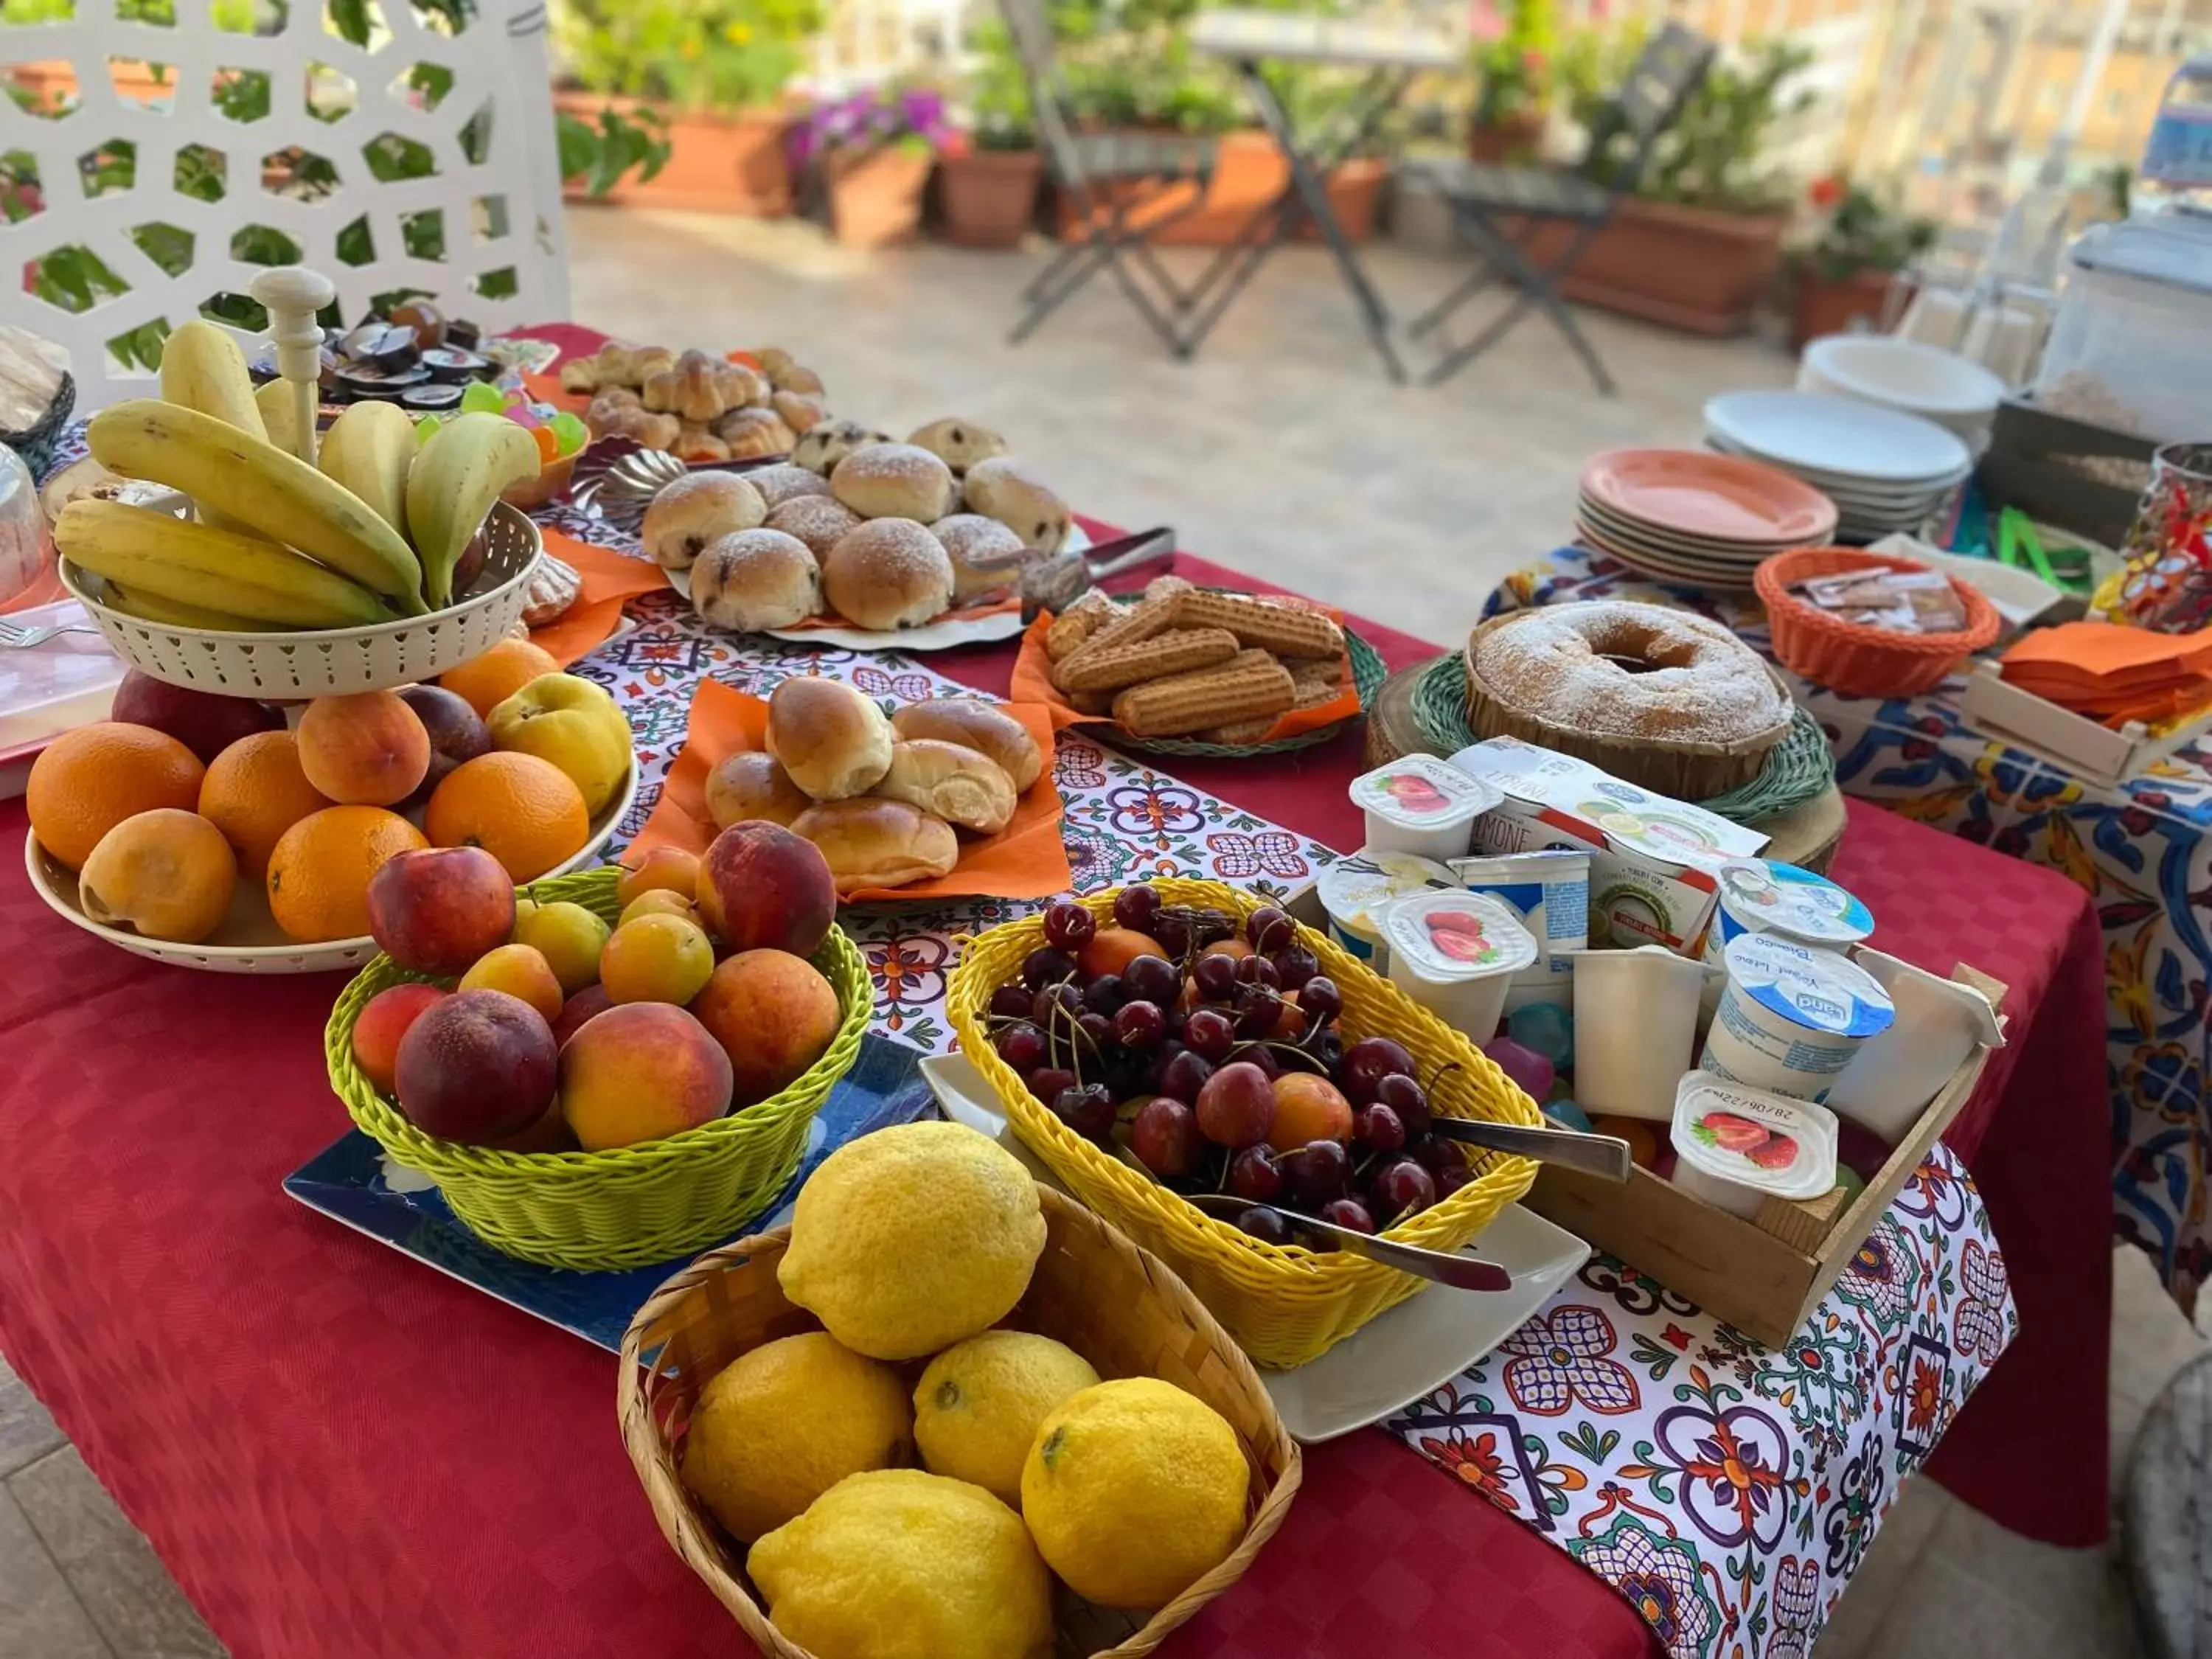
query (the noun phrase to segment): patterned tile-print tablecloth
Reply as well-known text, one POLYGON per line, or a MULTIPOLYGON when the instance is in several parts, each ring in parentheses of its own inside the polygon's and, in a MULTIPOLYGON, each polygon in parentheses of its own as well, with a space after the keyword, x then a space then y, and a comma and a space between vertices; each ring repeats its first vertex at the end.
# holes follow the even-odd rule
MULTIPOLYGON (((2212 1115, 2205 1094, 2212 1038, 2212 948, 2205 927, 2212 890, 2212 755, 2194 746, 2116 787, 2088 782, 2048 762, 1980 735, 1961 719, 1956 678, 1932 694, 1887 700, 1841 696, 1791 676, 1792 690, 1829 732, 1844 792, 2006 854, 2057 868, 2092 895, 2105 935, 2115 1232, 2152 1254, 2172 1293, 2188 1306, 2212 1269, 2212 1221, 2207 1214, 2212 1115)), ((1654 584, 1610 559, 1571 546, 1512 575, 1489 599, 1485 613, 1583 599, 1630 596, 1689 605, 1727 622, 1755 647, 1769 650, 1763 611, 1755 602, 1654 584)))

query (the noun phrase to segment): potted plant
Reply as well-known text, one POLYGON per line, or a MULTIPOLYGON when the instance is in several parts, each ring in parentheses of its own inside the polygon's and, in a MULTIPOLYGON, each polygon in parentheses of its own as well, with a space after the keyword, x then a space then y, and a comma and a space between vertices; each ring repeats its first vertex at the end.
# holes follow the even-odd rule
POLYGON ((1800 251, 1793 261, 1796 288, 1792 312, 1791 347, 1800 350, 1808 340, 1845 331, 1856 320, 1880 321, 1896 275, 1935 242, 1935 222, 1893 210, 1866 190, 1832 175, 1816 181, 1808 192, 1812 206, 1826 216, 1816 238, 1800 251))
POLYGON ((1494 6, 1485 6, 1476 18, 1477 43, 1473 51, 1473 64, 1477 78, 1475 101, 1469 123, 1468 148, 1472 159, 1481 163, 1525 162, 1534 156, 1547 125, 1557 30, 1553 0, 1509 0, 1502 17, 1494 6))
POLYGON ((1036 146, 1026 83, 1008 31, 995 21, 978 29, 973 43, 981 58, 969 91, 973 119, 967 131, 951 135, 939 157, 939 180, 945 239, 963 246, 994 247, 1015 246, 1033 222, 1043 161, 1036 146))
POLYGON ((929 89, 895 90, 871 87, 844 99, 818 102, 793 124, 787 145, 793 173, 811 172, 820 184, 833 234, 839 242, 864 248, 911 240, 921 222, 924 194, 938 150, 951 133, 942 94, 929 89))
MULTIPOLYGON (((556 96, 561 112, 617 149, 635 146, 624 129, 648 131, 666 143, 665 163, 618 185, 595 190, 599 174, 571 169, 564 152, 564 178, 572 200, 598 196, 621 204, 769 216, 789 213, 793 192, 783 143, 787 118, 781 104, 785 88, 802 67, 805 45, 822 23, 821 0, 568 0, 556 9, 556 40, 574 84, 556 96)), ((580 128, 563 126, 564 137, 574 141, 580 128)))

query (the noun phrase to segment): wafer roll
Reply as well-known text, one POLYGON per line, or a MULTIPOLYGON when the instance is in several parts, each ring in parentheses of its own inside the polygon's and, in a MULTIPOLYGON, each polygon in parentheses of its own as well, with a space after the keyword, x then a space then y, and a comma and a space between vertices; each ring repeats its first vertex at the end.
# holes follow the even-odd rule
POLYGON ((1321 659, 1341 657, 1346 648, 1341 630, 1331 619, 1312 611, 1262 601, 1250 596, 1209 592, 1192 588, 1176 599, 1174 625, 1184 628, 1217 627, 1228 629, 1243 646, 1261 647, 1288 659, 1321 659))
POLYGON ((1061 689, 1071 692, 1119 690, 1147 681, 1227 662, 1239 653, 1235 636, 1224 629, 1171 629, 1145 641, 1103 649, 1086 648, 1060 665, 1061 689))
MULTIPOLYGON (((1198 734, 1202 740, 1231 746, 1258 743, 1264 739, 1281 716, 1272 714, 1206 731, 1198 734)), ((1343 690, 1333 678, 1324 684, 1311 682, 1299 672, 1310 666, 1327 666, 1326 665, 1300 663, 1290 665, 1294 693, 1292 713, 1318 707, 1335 700, 1343 690)))
POLYGON ((1101 627, 1120 614, 1120 608, 1101 590, 1094 587, 1086 591, 1054 619, 1045 637, 1048 660, 1058 663, 1080 647, 1101 627))
POLYGON ((1069 663, 1086 651, 1109 649, 1147 640, 1175 625, 1172 618, 1176 604, 1189 589, 1189 584, 1178 578, 1163 578, 1148 586, 1146 597, 1131 607, 1117 607, 1121 613, 1096 629, 1072 655, 1055 663, 1053 672, 1054 683, 1066 689, 1061 677, 1069 663))
POLYGON ((1070 707, 1080 714, 1097 717, 1109 717, 1116 692, 1110 690, 1079 692, 1065 694, 1070 707))
POLYGON ((1301 659, 1287 664, 1300 699, 1297 706, 1302 708, 1315 706, 1340 694, 1343 688, 1343 662, 1340 659, 1301 659))
POLYGON ((1149 737, 1176 736, 1278 714, 1291 708, 1295 694, 1288 671, 1264 650, 1247 650, 1219 665, 1133 685, 1116 696, 1113 710, 1117 721, 1133 735, 1149 737))

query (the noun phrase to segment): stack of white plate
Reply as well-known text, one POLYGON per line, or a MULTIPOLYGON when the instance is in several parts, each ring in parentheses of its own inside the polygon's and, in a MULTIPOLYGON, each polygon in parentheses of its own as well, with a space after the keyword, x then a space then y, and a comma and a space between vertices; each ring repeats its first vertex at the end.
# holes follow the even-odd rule
POLYGON ((1863 333, 1832 335, 1811 341, 1802 352, 1796 386, 1799 392, 1834 394, 1926 418, 1957 434, 1978 456, 1988 447, 1996 410, 2005 392, 2004 384, 1989 370, 1958 354, 1906 339, 1863 333))
POLYGON ((1917 532, 1971 474, 1973 457, 1958 434, 1928 419, 1840 397, 1807 392, 1752 391, 1725 394, 1708 401, 1704 409, 1707 443, 1723 454, 1752 458, 1781 469, 1827 495, 1839 510, 1838 539, 1863 544, 1892 533, 1917 532))
POLYGON ((1582 476, 1576 526, 1582 542, 1643 574, 1676 585, 1723 590, 1748 590, 1759 562, 1777 553, 1826 543, 1837 525, 1838 509, 1818 492, 1778 469, 1743 459, 1692 451, 1631 448, 1599 454, 1587 464, 1582 476))

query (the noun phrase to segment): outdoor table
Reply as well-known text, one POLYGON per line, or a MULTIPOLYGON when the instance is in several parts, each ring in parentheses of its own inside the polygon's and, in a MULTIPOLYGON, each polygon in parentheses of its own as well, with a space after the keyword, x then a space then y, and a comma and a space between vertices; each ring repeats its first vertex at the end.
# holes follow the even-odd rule
POLYGON ((1196 293, 1212 295, 1187 325, 1183 344, 1193 352, 1267 258, 1296 232, 1301 216, 1310 216, 1325 240, 1360 312, 1364 326, 1393 382, 1407 379, 1390 337, 1392 319, 1327 196, 1326 182, 1331 172, 1370 142, 1382 121, 1398 106, 1412 77, 1425 70, 1457 71, 1463 64, 1463 48, 1437 29, 1408 21, 1326 17, 1237 9, 1202 10, 1193 21, 1188 40, 1193 49, 1232 63, 1262 124, 1291 170, 1289 180, 1274 200, 1255 211, 1206 272, 1196 293), (1270 63, 1366 70, 1364 80, 1304 137, 1298 132, 1266 72, 1270 63))
MULTIPOLYGON (((1162 1650, 1221 1656, 1632 1656, 1809 1642, 1907 1474, 1922 1466, 2012 1527, 2069 1543, 2100 1536, 2106 1511, 2104 1408, 2108 1280, 2095 1095, 2098 935, 2081 891, 2060 878, 1855 803, 1836 873, 1875 908, 1886 949, 1940 972, 1963 958, 2007 982, 2011 1036, 1968 1105, 1791 1348, 1770 1353, 1601 1255, 1493 1356, 1387 1427, 1309 1449, 1304 1491, 1250 1573, 1162 1650), (1926 895, 1976 894, 1971 912, 1926 895)), ((163 968, 108 947, 50 914, 15 866, 0 884, 0 994, 9 1016, 9 1084, 0 1101, 0 1345, 238 1659, 616 1655, 726 1659, 746 1650, 726 1616, 662 1541, 616 1433, 609 1356, 293 1204, 280 1180, 348 1127, 324 1074, 319 1038, 340 975, 247 980, 163 968)), ((1148 769, 1072 732, 1056 763, 1082 884, 1116 860, 1287 887, 1360 833, 1343 787, 1362 768, 1356 732, 1291 757, 1148 769)), ((632 603, 639 625, 579 665, 625 702, 652 797, 702 673, 753 689, 808 671, 913 696, 957 684, 1005 693, 1012 644, 908 659, 718 635, 665 591, 632 603)), ((1006 912, 981 900, 961 915, 896 905, 848 914, 878 985, 878 1029, 941 1051, 945 927, 1006 912)), ((1394 667, 1437 647, 1352 618, 1394 667)), ((1185 556, 1182 574, 1224 586, 1257 584, 1185 556)), ((9 804, 0 830, 24 833, 21 803, 9 804)))
MULTIPOLYGON (((2205 908, 2212 893, 2212 749, 2194 744, 2120 784, 2099 783, 1975 731, 1960 710, 1964 678, 1956 675, 1929 693, 1896 698, 1849 697, 1790 675, 1791 690, 1829 732, 1843 789, 1955 836, 2062 872, 2088 893, 2103 931, 2106 1008, 2104 1059, 2112 1129, 2109 1152, 2113 1232, 2149 1253, 2173 1297, 2188 1308, 2212 1269, 2212 1194, 2204 1150, 2212 1135, 2212 1007, 2202 990, 2212 975, 2205 908)), ((1641 596, 1689 605, 1721 619, 1771 658, 1764 615, 1755 600, 1660 585, 1595 552, 1571 545, 1513 574, 1487 600, 1485 613, 1580 599, 1641 596)))

